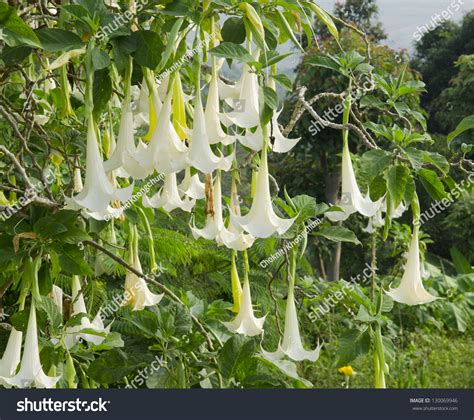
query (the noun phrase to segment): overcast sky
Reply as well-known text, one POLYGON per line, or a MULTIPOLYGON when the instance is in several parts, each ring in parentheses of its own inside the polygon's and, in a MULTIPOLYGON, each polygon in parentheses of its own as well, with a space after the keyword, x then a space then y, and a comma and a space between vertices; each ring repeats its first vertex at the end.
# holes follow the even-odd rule
MULTIPOLYGON (((466 12, 474 9, 474 0, 378 0, 380 19, 388 35, 387 44, 394 48, 399 49, 403 48, 412 51, 414 39, 413 34, 417 29, 418 26, 429 24, 432 18, 436 13, 440 14, 444 10, 448 11, 448 7, 454 2, 460 6, 460 11, 455 12, 453 7, 451 7, 453 21, 460 21, 466 12)), ((332 11, 336 0, 318 0, 317 3, 329 11, 332 11)))

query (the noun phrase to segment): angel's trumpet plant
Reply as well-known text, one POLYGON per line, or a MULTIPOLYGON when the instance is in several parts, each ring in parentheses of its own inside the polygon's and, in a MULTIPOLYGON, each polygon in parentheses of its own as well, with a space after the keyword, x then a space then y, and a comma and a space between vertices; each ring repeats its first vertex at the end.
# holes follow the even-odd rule
POLYGON ((198 91, 195 98, 194 117, 193 128, 191 136, 191 144, 187 163, 205 174, 209 174, 218 169, 225 171, 229 170, 232 164, 234 157, 233 153, 227 157, 215 155, 210 146, 206 125, 205 117, 202 105, 200 92, 198 91))
POLYGON ((347 137, 344 140, 342 159, 342 189, 341 202, 336 206, 341 207, 342 211, 335 211, 327 212, 326 215, 328 219, 334 222, 346 220, 353 213, 357 212, 367 217, 373 217, 381 207, 382 201, 373 202, 370 198, 368 193, 365 198, 361 193, 357 182, 352 164, 347 137))
POLYGON ((187 167, 185 170, 185 176, 181 182, 178 186, 178 190, 183 194, 193 199, 203 199, 205 196, 205 185, 201 182, 198 174, 191 175, 191 168, 187 167))
POLYGON ((296 263, 295 259, 296 255, 292 251, 292 266, 287 299, 285 318, 285 324, 283 338, 275 352, 267 352, 262 349, 262 353, 266 359, 274 361, 283 358, 285 355, 291 359, 297 361, 308 360, 313 362, 318 359, 322 345, 318 344, 315 350, 309 351, 304 349, 301 338, 298 322, 297 312, 295 304, 294 292, 295 282, 295 271, 294 267, 296 263))
POLYGON ((236 261, 236 250, 232 253, 231 276, 231 286, 233 302, 232 312, 239 313, 241 303, 242 299, 242 288, 237 268, 236 261))
POLYGON ((11 377, 0 377, 0 383, 7 387, 27 388, 32 386, 36 388, 54 388, 59 380, 61 376, 47 376, 44 372, 41 363, 38 342, 35 303, 33 298, 31 305, 29 318, 26 335, 23 355, 21 360, 20 369, 16 375, 11 377))
MULTIPOLYGON (((6 348, 2 357, 0 360, 0 377, 10 377, 14 375, 20 362, 21 358, 21 353, 22 339, 23 333, 12 327, 9 337, 6 348)), ((1 378, 0 381, 1 384, 1 378)))
MULTIPOLYGON (((231 217, 229 223, 228 230, 233 236, 226 235, 221 238, 223 244, 228 248, 238 251, 242 251, 249 248, 253 245, 255 238, 250 234, 246 234, 240 225, 235 222, 234 218, 231 217)), ((241 216, 240 209, 239 198, 237 190, 237 183, 234 175, 232 179, 232 183, 231 198, 230 207, 233 213, 238 216, 241 216)))
MULTIPOLYGON (((271 124, 269 124, 267 129, 271 132, 273 129, 273 134, 271 135, 272 141, 270 146, 272 151, 278 153, 287 153, 299 142, 301 138, 292 139, 285 137, 282 133, 278 123, 278 119, 282 111, 283 110, 277 112, 273 115, 271 124)), ((235 135, 241 144, 255 151, 260 151, 262 148, 264 143, 263 130, 260 125, 253 133, 250 129, 245 130, 245 135, 235 135)))
MULTIPOLYGON (((288 219, 284 219, 277 216, 273 210, 272 201, 270 193, 269 178, 267 156, 267 146, 265 144, 262 150, 260 164, 256 180, 256 188, 252 205, 249 213, 244 216, 237 216, 234 212, 231 216, 242 228, 256 238, 265 238, 269 237, 275 233, 283 234, 291 227, 296 218, 288 219)), ((266 126, 264 132, 266 139, 266 126)))
POLYGON ((244 251, 244 280, 241 303, 237 316, 230 322, 225 322, 224 324, 230 331, 248 336, 256 336, 263 333, 263 326, 266 316, 259 318, 255 317, 253 310, 248 274, 249 270, 247 251, 244 251))
POLYGON ((185 95, 183 91, 181 80, 179 72, 176 72, 173 82, 173 124, 176 131, 181 140, 187 139, 187 133, 188 129, 186 121, 186 100, 185 95))
MULTIPOLYGON (((153 306, 159 303, 163 297, 163 294, 158 295, 151 292, 148 287, 144 279, 131 271, 127 271, 125 282, 125 286, 124 299, 121 306, 131 306, 134 311, 142 310, 148 306, 153 306)), ((137 271, 142 273, 142 269, 139 258, 138 251, 138 231, 136 227, 131 229, 130 240, 130 265, 137 271)))
POLYGON ((104 327, 99 311, 91 323, 87 315, 87 311, 81 287, 79 276, 74 276, 72 276, 72 299, 73 305, 72 316, 80 314, 84 314, 79 325, 72 326, 66 330, 65 341, 67 348, 72 348, 81 338, 96 345, 101 344, 105 339, 104 335, 110 332, 111 325, 104 327), (88 329, 94 330, 98 333, 97 335, 90 333, 82 333, 81 331, 88 329))
POLYGON ((196 200, 186 198, 182 199, 179 193, 176 176, 176 173, 171 173, 165 176, 164 184, 160 191, 150 198, 143 196, 142 202, 144 207, 153 208, 157 209, 162 208, 166 211, 170 212, 178 208, 182 209, 183 211, 190 212, 194 206, 196 200))
POLYGON ((103 219, 112 216, 116 216, 116 212, 109 206, 110 202, 115 200, 125 202, 130 199, 133 189, 133 184, 126 188, 119 189, 114 186, 108 178, 104 169, 101 154, 99 149, 93 115, 93 95, 92 91, 93 79, 92 56, 92 45, 90 43, 86 57, 86 62, 87 76, 85 102, 88 128, 87 129, 87 146, 86 169, 84 187, 82 191, 74 197, 66 199, 68 206, 75 210, 84 209, 84 213, 88 216, 98 219, 103 219))
POLYGON ((194 223, 191 227, 192 234, 196 240, 200 237, 210 240, 215 240, 219 243, 226 242, 230 242, 235 236, 225 228, 222 212, 222 199, 220 175, 219 173, 215 179, 212 194, 208 194, 208 200, 212 200, 212 211, 207 212, 206 217, 206 225, 201 229, 197 228, 194 223))
MULTIPOLYGON (((155 169, 160 173, 167 174, 183 170, 187 165, 186 157, 188 153, 188 149, 185 144, 178 135, 171 121, 172 105, 172 92, 169 92, 167 97, 164 102, 160 112, 158 121, 151 140, 147 149, 143 151, 142 156, 140 160, 142 165, 151 169, 155 169)), ((156 85, 153 89, 156 90, 156 85)))
POLYGON ((219 114, 220 110, 219 105, 219 94, 217 70, 214 57, 213 59, 213 65, 205 111, 205 116, 206 128, 210 144, 223 143, 221 144, 228 145, 234 143, 237 137, 226 134, 222 128, 219 114))
POLYGON ((406 265, 404 274, 398 287, 394 289, 390 288, 390 290, 386 292, 394 301, 408 305, 416 305, 430 303, 437 299, 437 298, 425 290, 422 280, 420 262, 419 239, 419 227, 415 225, 413 235, 408 252, 406 265))
POLYGON ((125 203, 131 196, 133 189, 133 184, 128 187, 120 189, 115 187, 110 181, 105 172, 97 141, 94 124, 91 116, 88 123, 86 170, 84 187, 80 193, 71 198, 66 198, 69 207, 75 210, 84 209, 85 214, 100 220, 116 213, 109 205, 111 201, 117 200, 125 203))
POLYGON ((235 97, 235 90, 228 90, 231 96, 227 98, 223 96, 227 103, 231 104, 235 108, 232 111, 221 114, 223 123, 228 126, 233 124, 246 129, 258 126, 260 121, 259 90, 258 77, 256 73, 252 72, 248 65, 244 65, 243 75, 241 81, 238 83, 239 93, 237 97, 235 97))

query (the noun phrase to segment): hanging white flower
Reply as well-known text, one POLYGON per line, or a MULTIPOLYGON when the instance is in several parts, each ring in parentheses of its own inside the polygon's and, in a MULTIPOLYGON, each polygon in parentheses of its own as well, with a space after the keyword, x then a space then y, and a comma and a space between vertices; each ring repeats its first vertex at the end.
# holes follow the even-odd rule
MULTIPOLYGON (((274 113, 272 120, 272 125, 268 124, 268 132, 271 133, 271 127, 273 127, 273 136, 274 140, 271 146, 271 151, 278 153, 288 153, 302 138, 292 139, 283 136, 278 121, 279 116, 282 111, 274 113)), ((260 125, 253 133, 250 129, 246 129, 245 135, 235 135, 241 144, 255 151, 261 151, 263 144, 263 131, 260 125)))
POLYGON ((237 137, 226 134, 222 128, 219 114, 220 110, 219 103, 218 79, 216 67, 214 67, 212 72, 206 105, 205 114, 206 129, 210 144, 223 143, 221 144, 228 145, 234 143, 237 137))
POLYGON ((23 333, 12 327, 9 337, 6 348, 2 357, 0 360, 0 385, 2 382, 1 377, 10 377, 14 375, 16 371, 21 359, 21 355, 22 339, 23 333))
POLYGON ((137 147, 134 140, 133 115, 130 102, 129 100, 125 100, 122 106, 120 123, 117 144, 109 160, 104 163, 104 168, 107 173, 117 169, 122 168, 127 174, 135 179, 144 179, 152 172, 147 168, 141 167, 140 158, 140 151, 146 149, 146 146, 142 143, 139 150, 137 147))
POLYGON ((105 172, 97 141, 94 124, 92 118, 89 118, 88 124, 87 141, 86 173, 83 191, 71 198, 66 197, 67 206, 75 210, 84 209, 86 214, 98 219, 102 219, 109 216, 116 214, 109 204, 112 201, 118 201, 125 202, 130 199, 133 189, 133 184, 128 187, 120 189, 115 187, 110 181, 105 172))
POLYGON ((322 345, 318 344, 315 350, 309 351, 304 349, 301 338, 299 329, 297 313, 294 298, 294 286, 291 285, 288 292, 285 319, 285 325, 283 339, 279 344, 276 352, 267 352, 262 349, 262 352, 265 358, 272 361, 278 360, 285 356, 296 361, 308 360, 313 362, 318 359, 322 345))
POLYGON ((419 243, 419 231, 418 227, 415 227, 411 243, 408 252, 406 265, 404 274, 398 287, 394 289, 390 288, 390 290, 386 292, 394 301, 409 305, 416 305, 430 303, 438 298, 426 291, 423 285, 421 274, 419 243))
POLYGON ((179 137, 171 121, 172 109, 172 92, 170 91, 161 109, 156 127, 154 131, 150 142, 147 149, 143 150, 140 159, 141 165, 151 169, 155 169, 160 173, 167 174, 183 170, 187 165, 187 159, 188 149, 183 141, 179 137))
POLYGON ((66 347, 70 348, 73 347, 81 338, 96 345, 101 344, 105 338, 102 334, 107 334, 110 332, 111 324, 105 327, 100 316, 100 310, 92 322, 89 320, 85 303, 81 288, 79 276, 72 276, 72 297, 73 307, 72 316, 83 313, 84 315, 81 319, 80 325, 77 325, 67 328, 65 338, 66 347), (97 335, 90 333, 82 333, 82 330, 91 329, 102 335, 97 335))
MULTIPOLYGON (((125 281, 125 286, 124 299, 121 306, 131 306, 133 311, 139 311, 148 306, 153 306, 159 303, 164 295, 162 294, 158 295, 151 292, 148 287, 145 280, 134 273, 127 270, 125 281)), ((137 238, 132 250, 130 257, 131 259, 131 266, 140 273, 143 273, 138 254, 138 238, 137 238)))
POLYGON ((9 377, 0 377, 0 383, 7 387, 11 387, 26 388, 30 387, 41 388, 54 388, 56 384, 59 380, 61 376, 52 377, 45 374, 41 365, 38 342, 35 305, 33 299, 31 306, 25 341, 24 350, 19 371, 15 376, 9 377))
POLYGON ((375 215, 382 205, 382 199, 376 202, 371 201, 368 193, 365 198, 361 193, 357 182, 353 168, 349 150, 348 141, 344 140, 342 160, 342 190, 341 201, 337 206, 341 208, 343 211, 326 212, 328 219, 334 222, 343 221, 347 219, 353 213, 358 212, 364 216, 371 217, 375 215))
POLYGON ((144 207, 157 209, 162 208, 168 212, 170 212, 178 208, 182 209, 183 211, 190 212, 195 204, 195 200, 186 198, 181 199, 178 189, 176 173, 171 173, 166 175, 163 187, 155 195, 150 198, 143 196, 142 202, 144 207))
POLYGON ((284 234, 292 225, 296 218, 288 219, 284 219, 277 216, 273 210, 272 201, 270 193, 269 178, 266 146, 262 151, 260 166, 257 174, 256 189, 252 205, 249 213, 244 216, 239 216, 232 213, 231 216, 237 224, 241 226, 246 231, 253 236, 257 238, 265 238, 269 237, 275 233, 284 234))
POLYGON ((185 176, 181 182, 178 186, 178 190, 183 194, 193 199, 203 199, 205 196, 205 185, 201 182, 198 174, 191 176, 191 168, 187 167, 185 170, 185 176))
POLYGON ((194 223, 190 227, 194 238, 197 239, 201 237, 210 240, 215 240, 219 243, 230 241, 233 239, 233 235, 225 228, 222 211, 222 197, 220 176, 218 175, 214 181, 213 192, 213 214, 208 214, 206 217, 206 223, 203 229, 197 228, 194 223))
POLYGON ((222 122, 227 126, 234 125, 244 128, 250 128, 258 126, 260 122, 259 89, 258 78, 257 74, 251 71, 250 66, 244 65, 243 74, 241 80, 234 89, 227 89, 223 88, 221 94, 224 100, 234 108, 232 111, 220 114, 222 118, 222 122), (237 98, 235 94, 235 88, 240 89, 237 98), (229 94, 226 98, 225 94, 229 94))
MULTIPOLYGON (((377 229, 383 227, 385 223, 383 216, 383 212, 387 212, 387 205, 384 199, 381 206, 377 211, 375 215, 369 218, 368 224, 366 228, 362 228, 363 231, 370 234, 374 233, 377 229)), ((392 219, 396 219, 401 217, 407 208, 402 201, 399 206, 394 210, 391 216, 392 219)))
POLYGON ((246 273, 242 291, 242 298, 238 314, 231 322, 225 322, 223 323, 230 331, 248 336, 255 336, 263 333, 263 326, 266 316, 259 318, 255 317, 253 310, 248 276, 246 273))
POLYGON ((218 169, 225 171, 229 170, 232 164, 234 157, 233 153, 226 157, 222 156, 216 156, 211 149, 208 136, 203 108, 202 106, 200 94, 198 93, 195 99, 194 117, 193 128, 191 136, 191 144, 188 157, 188 164, 192 166, 205 174, 209 174, 218 169))

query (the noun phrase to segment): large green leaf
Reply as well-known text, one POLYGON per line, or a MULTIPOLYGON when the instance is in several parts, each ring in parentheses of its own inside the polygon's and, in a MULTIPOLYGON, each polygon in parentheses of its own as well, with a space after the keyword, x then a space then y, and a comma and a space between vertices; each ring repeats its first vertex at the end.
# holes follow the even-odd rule
POLYGON ((0 39, 3 39, 8 46, 12 47, 24 45, 36 48, 42 48, 41 42, 33 31, 17 14, 15 8, 11 7, 4 3, 0 3, 0 39))
POLYGON ((356 236, 354 232, 344 227, 340 226, 323 226, 316 234, 335 242, 346 242, 353 243, 360 246, 361 243, 356 236))
POLYGON ((40 40, 44 48, 45 49, 52 52, 64 51, 68 51, 74 49, 78 49, 83 48, 84 44, 80 38, 75 34, 73 32, 55 28, 43 28, 36 31, 36 34, 40 40))
POLYGON ((239 17, 230 17, 225 21, 223 26, 221 30, 221 34, 224 42, 229 42, 235 44, 241 44, 245 41, 246 37, 246 33, 245 26, 243 19, 239 17))
POLYGON ((341 367, 347 365, 358 357, 369 352, 370 348, 371 339, 369 331, 367 327, 365 330, 356 330, 358 329, 351 330, 341 336, 339 340, 339 347, 336 354, 336 363, 337 367, 341 367))
POLYGON ((418 172, 418 174, 423 185, 431 197, 435 200, 440 200, 446 197, 446 192, 444 187, 442 183, 437 175, 433 170, 423 169, 418 172))
POLYGON ((135 44, 136 48, 133 54, 134 59, 141 65, 149 68, 153 70, 160 64, 164 50, 164 46, 160 35, 155 32, 148 30, 141 30, 133 33, 131 37, 134 44, 135 44))
POLYGON ((211 50, 210 49, 211 54, 215 55, 215 56, 233 60, 233 59, 245 62, 249 62, 253 61, 253 58, 245 48, 240 45, 229 42, 224 42, 219 45, 211 50))
POLYGON ((452 141, 467 130, 474 129, 474 115, 465 118, 461 121, 454 131, 450 133, 447 137, 447 141, 450 145, 452 141))
POLYGON ((221 373, 225 379, 231 379, 235 374, 239 365, 254 354, 256 347, 255 340, 241 335, 235 335, 226 342, 219 355, 218 362, 221 373))
POLYGON ((403 198, 406 187, 408 181, 410 176, 410 172, 407 167, 403 166, 392 166, 387 173, 387 188, 390 195, 390 202, 392 209, 397 208, 400 204, 403 198))

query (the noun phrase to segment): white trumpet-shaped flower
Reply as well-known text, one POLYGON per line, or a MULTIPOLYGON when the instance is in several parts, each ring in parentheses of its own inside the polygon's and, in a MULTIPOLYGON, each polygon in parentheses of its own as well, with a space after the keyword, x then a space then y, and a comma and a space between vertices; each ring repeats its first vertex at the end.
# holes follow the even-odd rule
POLYGON ((296 218, 288 219, 281 218, 276 215, 273 208, 270 192, 268 167, 266 145, 262 151, 261 159, 256 181, 256 188, 251 208, 248 214, 244 216, 239 216, 232 212, 231 216, 237 224, 241 226, 246 231, 256 238, 265 238, 270 237, 273 233, 284 234, 292 225, 296 218))
MULTIPOLYGON (((366 228, 362 228, 363 231, 370 234, 375 233, 376 229, 380 228, 384 226, 385 221, 383 217, 383 212, 387 212, 386 201, 383 201, 381 208, 377 211, 375 215, 369 218, 368 224, 366 228)), ((402 201, 399 206, 394 210, 391 216, 392 219, 396 219, 401 217, 407 208, 402 201)))
MULTIPOLYGON (((164 296, 163 294, 158 295, 151 292, 148 287, 144 279, 132 272, 128 271, 126 275, 125 286, 124 299, 121 306, 131 306, 133 311, 139 311, 148 306, 152 306, 158 304, 164 296)), ((142 273, 142 269, 138 255, 134 252, 132 257, 133 259, 132 267, 142 273)))
POLYGON ((72 316, 79 314, 84 314, 79 325, 72 326, 66 330, 65 341, 67 347, 70 348, 74 346, 81 338, 96 345, 101 344, 105 338, 102 334, 109 334, 111 325, 105 327, 100 316, 100 310, 92 322, 89 319, 87 315, 87 311, 83 295, 81 289, 80 280, 78 276, 72 276, 72 297, 73 307, 72 316), (86 333, 80 332, 87 329, 95 331, 101 335, 97 335, 90 333, 86 333))
POLYGON ((123 168, 124 171, 135 179, 144 179, 152 172, 147 168, 143 167, 140 162, 140 151, 147 148, 143 143, 137 147, 134 140, 133 115, 130 102, 129 100, 125 100, 122 106, 120 123, 117 144, 109 160, 104 163, 104 168, 106 172, 110 172, 119 168, 123 168))
POLYGON ((223 323, 230 331, 248 336, 253 336, 260 335, 263 331, 263 326, 266 316, 259 318, 255 317, 253 310, 248 276, 246 273, 243 286, 241 302, 238 314, 231 322, 225 322, 223 323))
POLYGON ((176 176, 176 173, 171 173, 165 176, 164 184, 160 191, 150 198, 143 196, 142 202, 145 207, 159 209, 157 208, 162 208, 168 212, 170 212, 178 208, 182 209, 183 211, 190 212, 194 206, 196 200, 186 198, 182 199, 179 193, 176 176))
POLYGON ((191 168, 187 167, 185 171, 185 175, 182 181, 178 186, 178 190, 183 194, 193 199, 203 199, 205 196, 205 185, 201 182, 198 174, 191 176, 191 168))
POLYGON ((415 305, 429 303, 437 299, 437 298, 426 291, 423 285, 421 273, 420 260, 419 242, 418 227, 415 227, 411 243, 408 252, 406 265, 404 274, 398 287, 394 289, 390 288, 390 290, 386 292, 394 301, 409 305, 415 305))
POLYGON ((221 143, 227 145, 234 143, 237 137, 226 134, 222 128, 219 113, 220 110, 219 105, 219 93, 217 72, 214 67, 210 82, 205 111, 205 117, 206 127, 209 143, 212 144, 221 143))
POLYGON ((26 388, 32 386, 36 388, 54 388, 56 384, 59 380, 60 376, 55 377, 47 376, 43 370, 40 359, 37 333, 36 314, 35 305, 33 299, 31 306, 24 347, 23 355, 21 361, 20 369, 16 375, 11 377, 1 377, 0 382, 7 387, 11 387, 26 388))
POLYGON ((275 352, 267 352, 262 349, 262 352, 265 358, 272 361, 278 360, 285 356, 296 361, 308 360, 313 362, 318 359, 322 345, 318 344, 315 350, 309 351, 304 349, 301 338, 298 322, 297 312, 294 299, 294 286, 291 285, 288 292, 285 319, 285 327, 282 341, 279 343, 278 348, 275 352))
POLYGON ((209 240, 215 240, 219 243, 230 241, 233 239, 234 235, 225 228, 222 211, 222 198, 220 176, 217 176, 214 182, 213 191, 213 201, 212 205, 213 209, 213 214, 207 214, 205 226, 201 229, 197 228, 194 224, 190 227, 195 240, 201 237, 209 240))
POLYGON ((346 220, 353 213, 358 212, 367 217, 373 217, 380 208, 382 203, 382 199, 376 202, 371 201, 368 193, 365 198, 361 193, 356 179, 349 151, 348 141, 344 140, 342 159, 342 189, 341 202, 336 206, 341 207, 342 211, 337 211, 327 212, 326 215, 328 219, 334 222, 346 220))
POLYGON ((146 167, 151 169, 155 169, 160 173, 167 174, 181 171, 187 166, 187 162, 186 158, 188 153, 188 149, 183 141, 179 137, 171 121, 172 107, 172 92, 170 92, 162 106, 157 123, 150 142, 147 148, 142 151, 142 155, 140 159, 141 164, 146 167))
MULTIPOLYGON (((228 231, 231 235, 226 235, 221 238, 223 244, 228 248, 238 251, 242 251, 249 248, 254 244, 255 238, 250 234, 246 234, 240 225, 235 222, 234 218, 231 217, 229 222, 228 231)), ((232 183, 231 200, 230 207, 235 215, 239 216, 241 215, 240 211, 239 196, 238 198, 237 188, 235 180, 233 180, 232 183)))
POLYGON ((83 191, 71 198, 65 198, 69 207, 75 210, 84 209, 86 213, 99 219, 115 213, 108 203, 115 200, 125 202, 130 199, 133 189, 133 184, 128 187, 120 189, 115 187, 110 181, 105 172, 97 141, 94 124, 92 118, 89 118, 88 124, 87 141, 86 173, 83 191))
MULTIPOLYGON (((271 146, 272 151, 278 153, 287 153, 299 142, 301 138, 291 139, 284 136, 281 131, 278 122, 278 118, 282 111, 279 111, 274 114, 272 118, 272 124, 268 126, 268 133, 273 126, 273 142, 271 146)), ((248 129, 246 130, 245 135, 235 135, 241 144, 255 151, 260 151, 263 146, 263 131, 260 125, 254 132, 248 129)))
MULTIPOLYGON (((9 337, 6 348, 2 357, 0 360, 0 377, 10 377, 14 375, 16 371, 21 359, 21 355, 22 339, 23 333, 12 328, 9 337)), ((2 383, 1 378, 0 383, 2 383)))
POLYGON ((234 157, 233 153, 227 157, 215 155, 210 146, 209 139, 206 127, 206 123, 200 95, 198 92, 195 99, 194 117, 193 128, 191 136, 191 144, 188 157, 188 163, 192 166, 205 174, 209 174, 218 169, 225 171, 229 170, 232 164, 234 157))
POLYGON ((258 77, 256 73, 251 72, 250 68, 245 64, 241 80, 238 84, 239 92, 238 97, 235 96, 235 91, 231 90, 226 93, 230 93, 230 97, 222 97, 234 108, 232 111, 221 114, 223 123, 228 126, 233 124, 243 128, 250 128, 258 126, 260 122, 259 91, 258 77))

